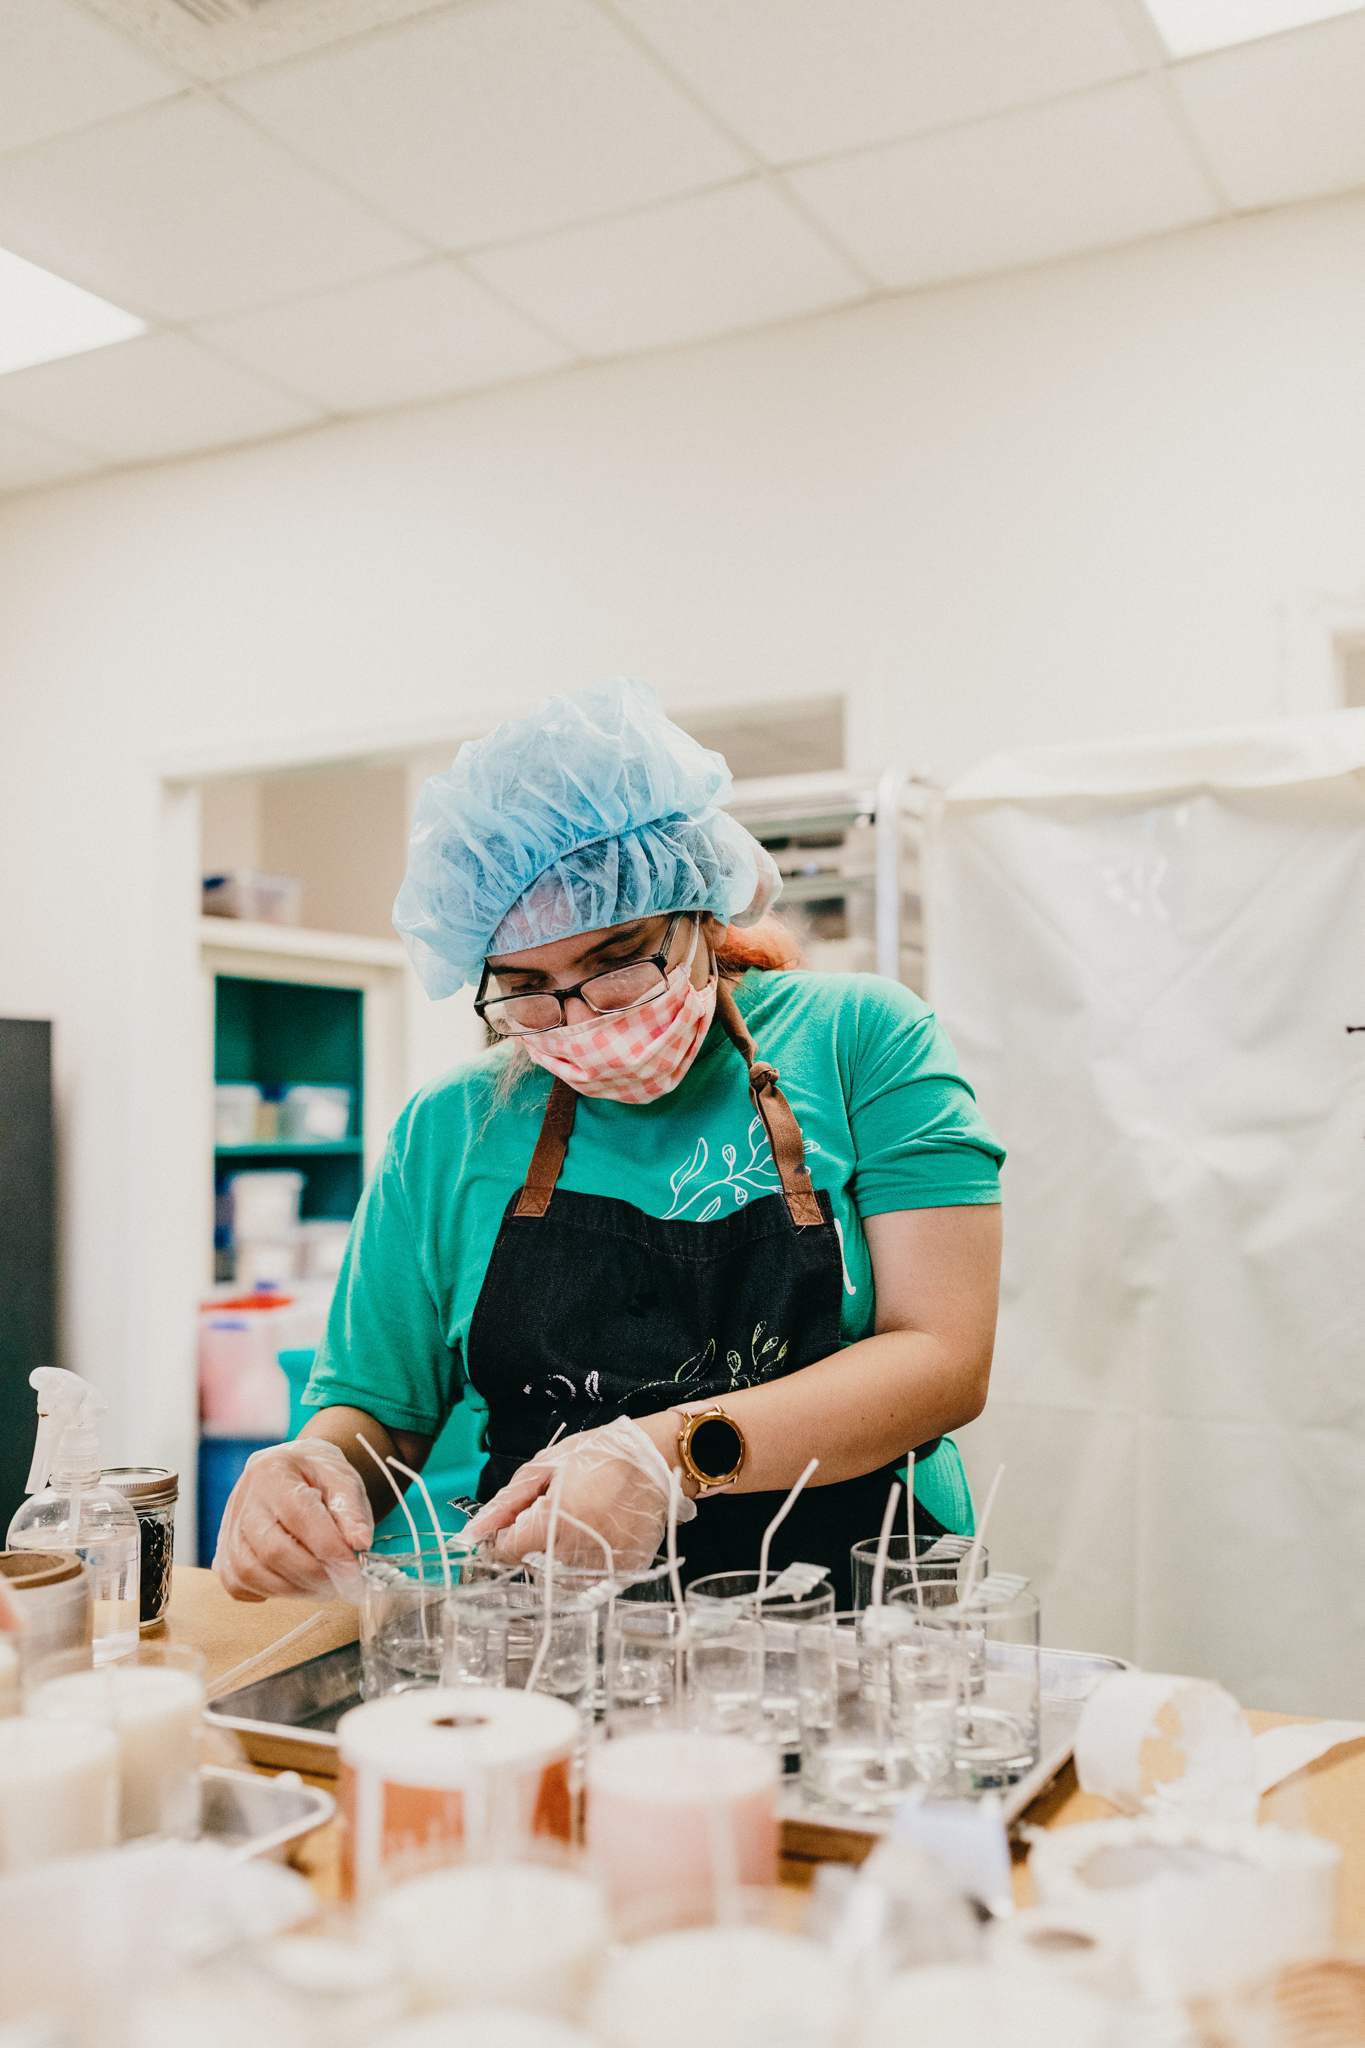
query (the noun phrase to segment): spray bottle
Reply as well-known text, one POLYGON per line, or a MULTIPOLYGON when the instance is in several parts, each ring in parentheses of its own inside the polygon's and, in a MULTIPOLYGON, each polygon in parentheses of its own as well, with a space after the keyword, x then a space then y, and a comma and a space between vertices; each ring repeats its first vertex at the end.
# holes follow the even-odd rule
POLYGON ((133 1652, 139 1640, 140 1527, 137 1514, 122 1494, 101 1483, 101 1452, 94 1424, 109 1405, 94 1387, 73 1372, 43 1366, 30 1374, 30 1385, 37 1390, 39 1421, 33 1459, 25 1490, 29 1497, 10 1522, 7 1541, 11 1549, 76 1550, 92 1569, 94 1609, 94 1660, 97 1665, 133 1652))

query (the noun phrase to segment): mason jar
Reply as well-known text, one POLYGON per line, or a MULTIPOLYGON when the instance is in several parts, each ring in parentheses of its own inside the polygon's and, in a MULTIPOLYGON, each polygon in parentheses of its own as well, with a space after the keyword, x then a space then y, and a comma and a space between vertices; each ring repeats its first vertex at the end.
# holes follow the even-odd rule
POLYGON ((171 1592, 175 1513, 178 1496, 178 1473, 172 1469, 149 1466, 108 1467, 100 1474, 103 1484, 121 1493, 137 1513, 141 1529, 140 1632, 146 1634, 163 1623, 171 1592))

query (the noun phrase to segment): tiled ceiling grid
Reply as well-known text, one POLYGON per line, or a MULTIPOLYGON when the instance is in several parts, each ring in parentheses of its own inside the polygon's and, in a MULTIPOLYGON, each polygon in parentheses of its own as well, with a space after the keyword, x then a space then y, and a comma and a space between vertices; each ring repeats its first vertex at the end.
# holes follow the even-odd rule
POLYGON ((0 378, 0 491, 226 445, 621 354, 688 342, 1365 185, 1365 11, 1180 63, 1169 62, 1139 0, 475 0, 0 0, 0 245, 140 315, 148 335, 0 378))

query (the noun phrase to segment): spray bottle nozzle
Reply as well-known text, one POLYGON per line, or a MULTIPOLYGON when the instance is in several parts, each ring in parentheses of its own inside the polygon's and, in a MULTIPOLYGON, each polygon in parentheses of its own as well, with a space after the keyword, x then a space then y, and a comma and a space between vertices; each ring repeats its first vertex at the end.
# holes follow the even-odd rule
POLYGON ((31 1494, 46 1488, 54 1471, 82 1475, 98 1472, 100 1465, 99 1441, 93 1425, 107 1409, 108 1402, 94 1387, 77 1375, 61 1368, 39 1367, 30 1374, 29 1382, 38 1394, 38 1430, 25 1492, 31 1494))

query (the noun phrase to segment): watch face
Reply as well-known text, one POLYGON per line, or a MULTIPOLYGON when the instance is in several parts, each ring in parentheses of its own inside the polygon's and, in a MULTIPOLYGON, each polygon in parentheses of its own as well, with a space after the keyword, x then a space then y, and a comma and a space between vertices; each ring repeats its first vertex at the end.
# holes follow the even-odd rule
POLYGON ((700 1473, 711 1479, 719 1479, 732 1473, 739 1460, 742 1441, 738 1428, 728 1419, 712 1417, 698 1423, 691 1436, 689 1448, 693 1462, 700 1473))

